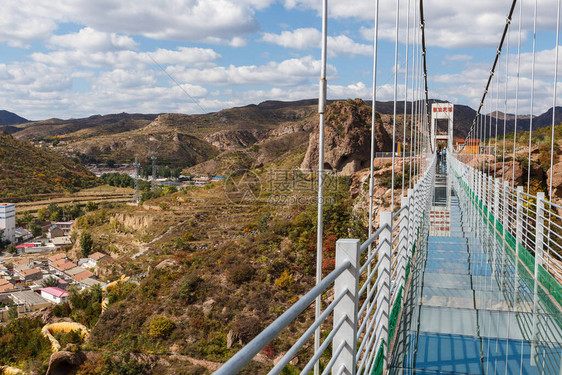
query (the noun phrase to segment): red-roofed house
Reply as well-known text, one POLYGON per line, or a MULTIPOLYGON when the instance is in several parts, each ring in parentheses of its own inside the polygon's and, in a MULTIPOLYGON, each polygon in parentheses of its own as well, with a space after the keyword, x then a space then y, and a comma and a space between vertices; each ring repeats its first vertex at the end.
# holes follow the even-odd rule
POLYGON ((66 258, 66 254, 64 253, 58 253, 48 258, 49 263, 53 263, 66 258))
POLYGON ((12 291, 15 289, 12 283, 7 280, 3 278, 0 278, 0 293, 9 292, 7 291, 12 291))
POLYGON ((55 287, 48 287, 46 288, 42 288, 41 291, 41 296, 46 299, 52 302, 59 303, 65 303, 70 293, 62 289, 55 287))
POLYGON ((65 259, 61 259, 49 265, 50 269, 59 275, 65 274, 63 273, 68 270, 76 267, 77 265, 74 263, 65 259))
POLYGON ((31 268, 16 272, 24 281, 29 281, 38 280, 42 278, 43 276, 41 270, 40 270, 36 268, 31 268))
POLYGON ((86 270, 73 276, 71 277, 75 280, 79 282, 86 278, 90 278, 96 276, 89 271, 86 270))

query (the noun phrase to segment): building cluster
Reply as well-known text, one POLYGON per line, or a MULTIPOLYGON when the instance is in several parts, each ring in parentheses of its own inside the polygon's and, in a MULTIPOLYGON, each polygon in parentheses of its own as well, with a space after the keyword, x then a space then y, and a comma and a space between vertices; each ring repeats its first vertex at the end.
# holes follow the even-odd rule
POLYGON ((43 257, 28 257, 17 260, 10 265, 4 261, 0 261, 0 321, 7 320, 10 307, 15 307, 19 315, 39 310, 53 303, 65 303, 69 294, 68 289, 72 286, 82 290, 97 285, 104 286, 104 283, 98 280, 94 272, 99 262, 109 257, 104 254, 97 252, 75 262, 69 260, 64 253, 57 253, 47 258, 43 257), (51 286, 45 287, 45 280, 56 280, 58 286, 51 286))
POLYGON ((86 166, 96 177, 100 177, 106 174, 113 174, 111 173, 124 174, 128 175, 134 178, 136 174, 136 169, 134 165, 126 164, 117 165, 110 167, 106 165, 100 164, 101 165, 95 164, 90 164, 86 166))
MULTIPOLYGON (((32 237, 31 233, 26 233, 26 235, 21 238, 16 238, 16 243, 20 243, 16 247, 18 254, 27 253, 39 253, 49 251, 54 251, 63 248, 68 245, 72 245, 70 234, 74 221, 67 221, 65 222, 55 222, 46 226, 46 238, 39 238, 29 241, 32 237)), ((28 231, 18 228, 23 233, 28 231)))
POLYGON ((2 238, 12 243, 16 241, 16 219, 15 204, 11 203, 0 203, 0 231, 2 231, 2 238))

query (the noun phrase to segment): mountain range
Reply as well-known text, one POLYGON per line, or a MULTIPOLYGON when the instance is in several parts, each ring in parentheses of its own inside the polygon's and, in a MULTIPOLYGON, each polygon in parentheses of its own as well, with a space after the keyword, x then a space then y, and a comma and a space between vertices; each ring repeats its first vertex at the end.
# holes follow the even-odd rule
MULTIPOLYGON (((31 122, 11 112, 0 110, 0 130, 12 135, 17 139, 30 141, 72 157, 78 157, 84 162, 102 162, 110 160, 120 163, 131 163, 137 156, 143 165, 148 165, 152 156, 156 155, 159 164, 174 167, 193 167, 195 172, 205 173, 234 164, 247 164, 250 159, 270 161, 291 150, 306 150, 309 136, 317 119, 317 99, 294 101, 266 101, 259 104, 232 108, 206 114, 189 115, 183 114, 130 114, 126 113, 103 115, 95 115, 85 118, 63 120, 55 118, 31 122)), ((454 105, 454 137, 465 138, 476 115, 476 110, 464 105, 454 105)), ((376 102, 376 110, 381 116, 382 126, 392 135, 392 116, 394 109, 394 102, 376 102)), ((533 119, 533 129, 550 126, 552 119, 552 108, 533 119)), ((489 123, 498 124, 498 135, 503 133, 503 112, 494 112, 482 117, 489 123)), ((397 102, 397 139, 401 141, 404 102, 397 102)), ((518 130, 528 130, 531 116, 520 116, 518 120, 518 130)), ((513 132, 515 125, 514 115, 507 114, 506 119, 506 132, 513 132)), ((562 107, 556 107, 555 122, 562 122, 562 107)), ((411 113, 413 105, 422 103, 406 102, 407 115, 411 113)), ((382 142, 388 148, 389 142, 382 142)), ((430 102, 443 102, 438 99, 430 102)))

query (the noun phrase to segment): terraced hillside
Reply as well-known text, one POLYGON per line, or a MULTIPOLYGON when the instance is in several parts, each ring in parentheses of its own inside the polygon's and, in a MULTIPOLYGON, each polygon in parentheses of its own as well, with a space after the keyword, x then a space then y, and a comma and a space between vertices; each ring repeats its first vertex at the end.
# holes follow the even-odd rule
POLYGON ((98 179, 81 165, 74 161, 55 152, 38 148, 25 141, 18 140, 5 133, 0 133, 0 200, 18 202, 32 199, 34 195, 66 192, 94 186, 100 183, 98 179))

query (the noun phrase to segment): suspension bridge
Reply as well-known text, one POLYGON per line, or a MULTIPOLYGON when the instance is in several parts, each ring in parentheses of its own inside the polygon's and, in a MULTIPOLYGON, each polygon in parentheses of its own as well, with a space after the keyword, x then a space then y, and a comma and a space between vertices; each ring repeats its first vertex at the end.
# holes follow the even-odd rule
MULTIPOLYGON (((393 189, 390 209, 379 214, 378 226, 374 226, 373 187, 373 165, 370 180, 369 229, 365 239, 339 239, 336 244, 336 265, 332 272, 322 276, 322 178, 319 183, 317 277, 316 285, 220 368, 215 374, 234 374, 240 371, 288 326, 315 305, 315 318, 271 369, 270 374, 281 374, 297 355, 301 374, 459 374, 562 374, 562 207, 551 201, 554 157, 558 152, 555 136, 555 110, 551 124, 549 185, 545 192, 531 189, 532 150, 537 4, 535 0, 533 19, 533 55, 531 77, 529 143, 527 151, 516 148, 520 82, 521 26, 524 16, 521 5, 514 0, 506 13, 506 21, 476 115, 463 145, 454 147, 454 105, 450 103, 431 103, 428 98, 424 10, 422 0, 408 0, 405 90, 404 103, 412 102, 411 106, 404 105, 403 123, 397 123, 397 68, 394 77, 393 147, 396 143, 396 129, 402 126, 407 163, 401 163, 402 188, 393 189), (484 116, 482 111, 507 113, 509 88, 515 91, 515 122, 513 146, 505 140, 507 117, 484 116), (516 186, 514 161, 527 152, 527 178, 523 186, 516 186), (514 22, 519 30, 517 52, 509 53, 510 30, 514 22), (304 350, 314 340, 314 350, 308 359, 302 358, 304 350), (447 119, 447 133, 439 133, 437 123, 447 119), (509 72, 510 62, 518 61, 516 72, 509 72)), ((326 59, 327 1, 323 1, 323 66, 320 82, 320 150, 324 150, 323 135, 326 94, 326 59)), ((375 5, 373 84, 373 126, 377 92, 378 0, 375 5)), ((557 102, 560 1, 557 1, 555 59, 553 70, 553 109, 557 102)), ((395 67, 398 63, 400 1, 396 1, 395 67)), ((319 172, 323 172, 323 152, 319 153, 319 172)), ((396 175, 393 149, 392 186, 396 175)), ((372 161, 376 151, 372 141, 372 161)))

